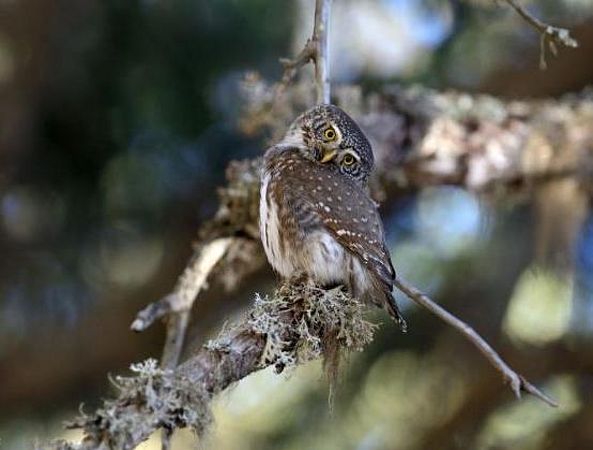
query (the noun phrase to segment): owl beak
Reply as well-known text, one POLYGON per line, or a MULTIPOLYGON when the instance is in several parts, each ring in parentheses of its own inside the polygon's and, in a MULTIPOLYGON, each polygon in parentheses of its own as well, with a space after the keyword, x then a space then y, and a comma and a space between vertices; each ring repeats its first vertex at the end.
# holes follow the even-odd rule
POLYGON ((332 160, 336 156, 337 152, 338 151, 334 149, 332 150, 325 149, 323 155, 323 156, 320 161, 322 163, 326 163, 332 160))

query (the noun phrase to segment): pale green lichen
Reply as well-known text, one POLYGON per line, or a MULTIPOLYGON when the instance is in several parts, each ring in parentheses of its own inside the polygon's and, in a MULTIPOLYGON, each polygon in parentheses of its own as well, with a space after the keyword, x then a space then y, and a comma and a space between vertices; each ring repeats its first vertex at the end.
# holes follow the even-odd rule
POLYGON ((266 335, 266 344, 260 363, 263 367, 272 364, 279 370, 319 358, 334 359, 334 354, 340 350, 352 350, 359 351, 371 341, 376 327, 364 318, 365 306, 351 296, 340 287, 328 291, 307 283, 287 283, 279 287, 272 296, 256 296, 254 307, 250 315, 249 323, 253 330, 266 335))
POLYGON ((130 370, 136 374, 132 377, 116 377, 112 382, 120 392, 116 399, 104 401, 103 406, 90 415, 84 413, 77 419, 68 425, 69 428, 82 428, 85 432, 85 438, 81 443, 53 442, 50 448, 65 450, 96 448, 132 449, 159 427, 171 430, 182 427, 190 427, 198 434, 203 434, 212 420, 209 404, 211 396, 184 377, 179 376, 170 371, 160 369, 156 360, 150 359, 144 362, 131 365, 130 370))
POLYGON ((234 326, 224 327, 218 338, 208 342, 199 364, 186 366, 186 370, 168 371, 161 370, 154 359, 130 366, 134 377, 117 377, 112 381, 119 392, 116 399, 105 401, 102 407, 91 414, 84 414, 69 427, 84 429, 85 439, 80 443, 54 442, 48 448, 64 450, 108 449, 132 449, 158 429, 173 430, 177 428, 189 427, 202 436, 212 421, 210 403, 212 395, 253 371, 272 365, 279 371, 315 359, 324 358, 324 366, 332 384, 335 380, 341 351, 360 350, 371 341, 376 327, 364 318, 366 307, 341 288, 325 290, 301 281, 293 280, 282 285, 269 297, 256 296, 255 303, 246 320, 234 326), (238 351, 236 347, 241 335, 253 337, 247 350, 256 355, 251 361, 245 353, 245 347, 238 351))

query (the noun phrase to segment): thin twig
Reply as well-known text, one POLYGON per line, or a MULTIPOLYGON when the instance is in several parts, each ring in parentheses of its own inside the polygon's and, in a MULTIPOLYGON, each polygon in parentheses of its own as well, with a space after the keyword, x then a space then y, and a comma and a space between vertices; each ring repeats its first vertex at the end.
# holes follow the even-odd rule
POLYGON ((317 103, 330 104, 330 83, 329 79, 330 75, 329 44, 329 28, 331 0, 317 0, 315 11, 315 22, 313 35, 313 39, 316 45, 315 66, 315 75, 317 91, 317 103))
POLYGON ((330 103, 330 83, 329 79, 330 75, 329 60, 329 26, 331 6, 331 0, 316 0, 314 27, 312 37, 308 39, 304 47, 294 59, 281 58, 280 61, 284 68, 284 73, 279 88, 280 91, 284 90, 294 78, 299 69, 303 67, 310 62, 314 62, 315 66, 315 74, 317 97, 317 103, 322 103, 326 104, 330 103))
POLYGON ((545 57, 546 43, 554 56, 557 52, 557 45, 573 48, 578 47, 578 43, 570 34, 570 30, 550 25, 543 22, 530 13, 520 4, 515 0, 505 0, 527 23, 540 33, 540 67, 544 70, 547 66, 545 57))
POLYGON ((545 394, 529 382, 522 376, 514 371, 482 337, 470 326, 446 310, 422 292, 399 277, 395 279, 395 286, 413 301, 427 309, 442 320, 460 332, 472 343, 476 346, 495 368, 501 372, 506 382, 510 384, 512 390, 517 398, 521 398, 521 390, 533 395, 549 405, 554 407, 558 406, 557 402, 545 394))

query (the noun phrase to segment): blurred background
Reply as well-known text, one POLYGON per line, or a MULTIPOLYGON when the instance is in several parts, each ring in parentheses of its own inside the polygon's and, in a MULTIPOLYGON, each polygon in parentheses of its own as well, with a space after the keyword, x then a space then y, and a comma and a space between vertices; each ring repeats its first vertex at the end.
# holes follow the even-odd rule
MULTIPOLYGON (((81 403, 89 410, 111 392, 107 374, 125 374, 130 363, 161 355, 163 326, 135 335, 128 328, 138 310, 170 291, 189 257, 197 228, 217 210, 216 187, 224 182, 224 168, 230 160, 261 155, 266 136, 246 137, 238 129, 238 84, 246 70, 256 70, 272 81, 282 76, 277 58, 295 54, 312 30, 313 0, 86 0, 0 0, 0 449, 30 449, 37 440, 77 436, 62 429, 62 421, 75 416, 81 403)), ((215 405, 216 424, 206 446, 218 449, 593 449, 593 216, 581 199, 564 190, 561 214, 545 203, 554 193, 543 188, 529 198, 481 198, 455 187, 436 187, 390 199, 384 213, 390 248, 399 271, 478 329, 517 368, 561 402, 556 410, 528 398, 517 403, 496 372, 458 335, 402 299, 412 330, 403 336, 381 316, 384 325, 370 348, 350 358, 338 391, 333 415, 329 415, 326 384, 316 363, 278 377, 267 370, 247 379, 219 397, 215 405)), ((571 28, 581 47, 550 59, 548 71, 539 71, 539 36, 502 3, 486 0, 334 0, 331 33, 333 82, 373 86, 393 82, 489 93, 508 98, 548 97, 582 89, 593 80, 593 3, 589 0, 541 0, 526 2, 535 15, 553 24, 571 28)), ((269 273, 235 296, 210 291, 197 305, 201 336, 216 332, 224 320, 237 315, 251 303, 253 290, 270 290, 273 279, 269 273)), ((175 435, 173 449, 196 448, 190 432, 175 435)), ((156 438, 141 448, 158 448, 156 438)))

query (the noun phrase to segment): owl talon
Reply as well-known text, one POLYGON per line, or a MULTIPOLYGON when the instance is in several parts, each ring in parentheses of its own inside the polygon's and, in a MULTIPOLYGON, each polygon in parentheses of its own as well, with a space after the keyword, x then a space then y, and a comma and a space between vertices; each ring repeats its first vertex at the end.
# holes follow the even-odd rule
POLYGON ((408 330, 408 326, 406 321, 402 316, 398 314, 398 317, 395 319, 396 323, 400 329, 401 332, 405 334, 408 330))

